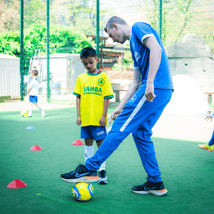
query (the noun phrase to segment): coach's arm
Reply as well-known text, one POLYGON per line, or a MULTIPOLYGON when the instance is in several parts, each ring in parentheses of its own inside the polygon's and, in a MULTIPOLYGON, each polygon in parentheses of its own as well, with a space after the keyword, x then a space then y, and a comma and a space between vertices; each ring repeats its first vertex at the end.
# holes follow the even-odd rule
POLYGON ((152 102, 153 102, 153 100, 156 96, 154 93, 154 80, 157 72, 160 65, 162 53, 162 49, 154 36, 150 36, 144 40, 144 44, 150 51, 149 65, 149 69, 147 79, 147 85, 146 87, 145 94, 147 101, 152 102))
POLYGON ((126 104, 135 93, 138 89, 141 81, 141 74, 139 70, 138 69, 134 69, 134 76, 133 81, 128 89, 128 90, 125 96, 121 102, 118 106, 112 113, 109 119, 109 122, 112 122, 110 121, 116 119, 116 118, 122 111, 126 104))

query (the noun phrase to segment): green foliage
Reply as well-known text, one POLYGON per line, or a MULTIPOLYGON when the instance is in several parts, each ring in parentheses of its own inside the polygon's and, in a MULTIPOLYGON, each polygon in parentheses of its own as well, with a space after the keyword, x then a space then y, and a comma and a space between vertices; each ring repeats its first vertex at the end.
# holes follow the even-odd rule
POLYGON ((24 19, 25 27, 27 27, 35 23, 45 23, 46 21, 46 5, 45 1, 41 0, 25 0, 24 3, 24 19))
MULTIPOLYGON (((94 42, 92 42, 90 38, 86 38, 86 37, 83 33, 75 31, 70 27, 54 25, 55 26, 51 26, 50 35, 50 52, 51 54, 56 53, 80 53, 83 47, 88 46, 95 46, 94 42)), ((35 25, 31 25, 26 32, 25 43, 25 48, 26 50, 31 49, 40 49, 42 54, 46 52, 46 28, 44 24, 37 24, 35 25)))
MULTIPOLYGON (((58 26, 54 25, 56 26, 52 26, 50 33, 50 54, 57 53, 80 53, 83 47, 88 46, 95 46, 95 43, 91 39, 86 37, 83 33, 74 31, 70 27, 62 26, 58 26)), ((24 45, 25 52, 25 56, 30 57, 33 55, 35 49, 40 49, 42 54, 46 54, 46 28, 45 24, 36 24, 29 26, 25 32, 24 45)), ((0 34, 0 42, 1 40, 0 48, 0 52, 6 54, 12 55, 20 57, 20 37, 19 32, 8 32, 0 34)))
POLYGON ((18 31, 14 31, 16 32, 8 32, 0 33, 0 39, 1 43, 0 44, 0 53, 2 53, 10 55, 19 57, 20 53, 20 43, 19 45, 20 36, 18 31))
POLYGON ((130 68, 130 64, 133 64, 133 60, 132 57, 131 52, 126 50, 124 56, 123 61, 124 59, 123 64, 125 66, 129 66, 130 68))
POLYGON ((122 70, 122 65, 118 63, 117 63, 113 65, 112 69, 116 71, 118 71, 122 70))
MULTIPOLYGON (((70 27, 62 26, 55 26, 57 25, 51 27, 50 36, 50 54, 59 53, 67 53, 71 54, 80 53, 83 48, 87 46, 95 46, 95 44, 90 38, 86 38, 85 34, 74 30, 70 27)), ((40 49, 40 54, 42 55, 46 54, 46 28, 45 24, 36 24, 29 26, 25 32, 24 45, 24 69, 27 74, 29 66, 30 59, 34 54, 36 49, 40 49)), ((2 53, 15 56, 20 57, 20 37, 19 32, 7 32, 3 33, 0 33, 0 53, 2 53)))
POLYGON ((131 68, 132 63, 133 65, 133 61, 132 57, 131 52, 126 50, 123 57, 123 61, 120 63, 118 63, 114 64, 113 69, 117 71, 122 70, 122 69, 125 70, 130 70, 131 68))

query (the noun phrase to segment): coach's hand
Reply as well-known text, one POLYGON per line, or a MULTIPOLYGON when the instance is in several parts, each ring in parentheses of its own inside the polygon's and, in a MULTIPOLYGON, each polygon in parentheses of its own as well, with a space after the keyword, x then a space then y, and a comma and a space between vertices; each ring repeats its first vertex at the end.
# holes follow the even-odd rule
POLYGON ((111 121, 116 119, 118 115, 121 115, 119 114, 123 111, 116 109, 112 112, 112 113, 109 119, 110 124, 111 122, 111 121))
POLYGON ((147 101, 152 102, 153 102, 153 100, 156 96, 154 93, 154 84, 152 83, 148 83, 147 81, 147 86, 145 92, 145 96, 147 101))

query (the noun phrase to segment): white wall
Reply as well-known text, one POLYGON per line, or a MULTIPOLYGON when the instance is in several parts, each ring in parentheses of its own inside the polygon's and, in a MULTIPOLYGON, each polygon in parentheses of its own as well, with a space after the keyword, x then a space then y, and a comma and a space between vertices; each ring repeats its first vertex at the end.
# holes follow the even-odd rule
POLYGON ((5 58, 0 58, 0 96, 10 96, 13 98, 20 97, 20 63, 19 58, 15 58, 10 58, 9 59, 5 58))
MULTIPOLYGON (((81 62, 79 54, 53 54, 55 55, 50 55, 50 73, 52 78, 51 82, 54 83, 60 83, 61 85, 61 94, 66 94, 71 93, 71 90, 73 90, 77 79, 78 75, 84 72, 85 72, 85 68, 81 62)), ((44 78, 47 74, 47 63, 46 56, 41 56, 40 59, 42 62, 42 75, 44 78)), ((41 85, 42 86, 44 90, 42 90, 42 93, 46 93, 46 83, 41 85)))
POLYGON ((201 115, 206 115, 207 111, 210 110, 209 107, 208 103, 204 94, 202 90, 198 84, 191 78, 188 76, 179 74, 172 77, 173 82, 174 86, 174 92, 173 92, 171 100, 164 110, 163 114, 168 115, 184 116, 201 115))
POLYGON ((179 74, 183 74, 188 76, 195 80, 197 84, 199 84, 203 91, 206 92, 212 92, 210 91, 206 91, 208 90, 207 86, 213 81, 214 75, 214 60, 209 58, 172 58, 174 59, 169 59, 170 66, 171 68, 171 72, 172 76, 179 74))

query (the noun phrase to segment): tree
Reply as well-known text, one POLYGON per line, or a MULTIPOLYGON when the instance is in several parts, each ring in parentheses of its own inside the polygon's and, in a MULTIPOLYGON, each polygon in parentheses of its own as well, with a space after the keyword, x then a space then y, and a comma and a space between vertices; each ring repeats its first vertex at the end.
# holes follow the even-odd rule
MULTIPOLYGON (((50 34, 50 54, 57 53, 78 53, 86 46, 95 46, 95 44, 90 38, 86 38, 84 34, 76 32, 70 27, 54 25, 50 34)), ((24 44, 25 54, 26 59, 31 59, 29 58, 33 56, 35 49, 40 49, 42 54, 46 54, 46 24, 38 24, 30 25, 25 32, 24 44)), ((3 53, 20 57, 20 39, 19 30, 14 32, 8 32, 0 33, 0 53, 3 53)))
MULTIPOLYGON (((80 30, 86 34, 95 34, 96 32, 96 1, 94 0, 89 1, 87 0, 53 0, 51 7, 51 14, 54 14, 55 16, 54 20, 56 24, 71 26, 75 27, 77 29, 75 30, 80 30)), ((100 10, 100 17, 104 16, 106 12, 106 10, 100 10)), ((100 22, 100 26, 104 26, 104 22, 101 18, 100 22)))
MULTIPOLYGON (((214 11, 213 7, 213 0, 203 0, 203 2, 195 0, 163 0, 162 11, 162 40, 165 46, 169 46, 176 42, 182 41, 182 40, 186 33, 201 34, 204 36, 205 40, 210 46, 214 51, 213 36, 214 36, 213 31, 213 22, 214 20, 212 15, 214 11), (206 9, 209 8, 209 10, 206 9)), ((158 31, 159 15, 159 0, 145 0, 144 3, 138 3, 140 9, 139 11, 147 14, 147 21, 158 31)))
POLYGON ((19 1, 15 0, 10 0, 4 1, 6 0, 0 0, 0 24, 1 32, 12 31, 10 30, 15 30, 19 29, 19 1))
MULTIPOLYGON (((162 40, 165 46, 167 46, 183 39, 183 34, 184 30, 186 27, 188 22, 192 17, 192 9, 191 4, 193 0, 186 0, 188 1, 180 0, 163 0, 162 9, 162 40)), ((141 7, 141 11, 147 14, 147 18, 149 23, 158 31, 159 18, 159 0, 145 0, 144 2, 144 6, 141 7)))
POLYGON ((45 1, 41 0, 25 0, 24 3, 24 24, 25 28, 26 28, 31 25, 35 23, 46 23, 46 5, 45 1))

